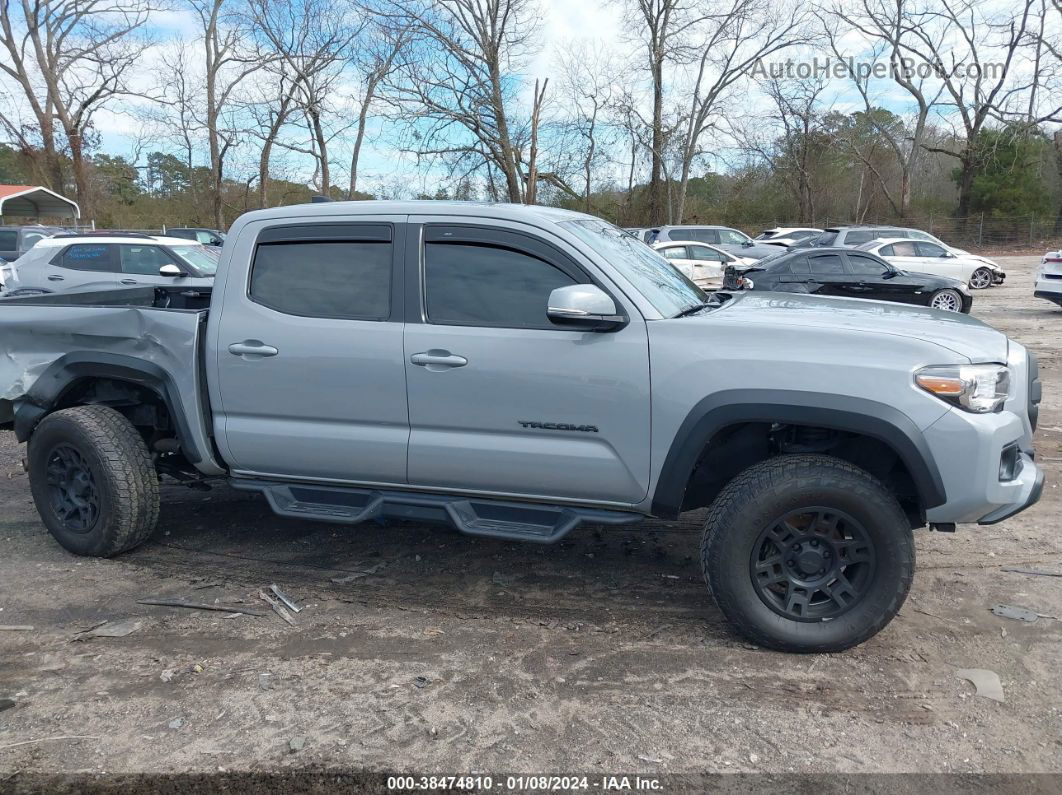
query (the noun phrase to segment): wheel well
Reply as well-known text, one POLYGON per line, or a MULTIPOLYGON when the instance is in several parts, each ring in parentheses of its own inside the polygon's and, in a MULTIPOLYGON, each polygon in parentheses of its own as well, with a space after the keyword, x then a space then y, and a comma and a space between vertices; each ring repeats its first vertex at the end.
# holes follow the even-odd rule
POLYGON ((101 377, 85 377, 72 382, 62 391, 51 408, 52 411, 83 405, 101 405, 110 407, 127 417, 142 435, 150 451, 154 449, 161 440, 176 438, 177 433, 169 407, 162 395, 148 386, 120 379, 101 377))
POLYGON ((873 436, 812 425, 770 422, 739 422, 721 428, 711 437, 698 458, 686 484, 681 510, 685 511, 708 506, 730 480, 745 469, 766 459, 785 454, 816 453, 831 455, 860 467, 879 479, 896 498, 914 527, 925 525, 925 510, 910 471, 899 454, 885 442, 873 436))

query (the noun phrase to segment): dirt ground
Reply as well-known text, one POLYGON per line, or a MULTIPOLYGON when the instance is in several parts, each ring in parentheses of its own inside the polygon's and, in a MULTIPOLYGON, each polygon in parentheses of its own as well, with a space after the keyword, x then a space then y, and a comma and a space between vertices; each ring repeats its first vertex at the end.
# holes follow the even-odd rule
POLYGON ((196 773, 243 779, 324 769, 345 777, 378 770, 417 773, 674 773, 1062 772, 1062 578, 1005 572, 1016 565, 1062 572, 1059 484, 1062 472, 1062 310, 1032 296, 1033 256, 1007 258, 1007 285, 976 294, 974 314, 1034 349, 1040 359, 1045 393, 1037 442, 1049 478, 1043 500, 1031 510, 993 527, 965 526, 954 535, 919 532, 916 583, 902 612, 886 630, 856 650, 837 655, 791 656, 755 648, 730 632, 706 591, 697 561, 701 515, 629 528, 580 529, 558 545, 547 547, 470 538, 444 528, 403 524, 348 527, 275 518, 262 499, 221 486, 207 493, 167 485, 159 528, 149 544, 113 560, 76 559, 53 542, 37 519, 20 462, 24 452, 9 432, 0 434, 0 625, 30 625, 31 631, 0 631, 0 696, 16 703, 0 712, 0 791, 46 773, 90 775, 196 773), (291 627, 275 615, 243 616, 137 604, 141 598, 163 595, 265 608, 257 593, 274 582, 304 606, 291 627), (955 671, 981 667, 999 673, 1006 703, 981 698, 955 671), (140 623, 126 638, 89 637, 81 632, 103 621, 140 623), (995 602, 1022 606, 1044 615, 1032 624, 998 617, 988 610, 995 602))

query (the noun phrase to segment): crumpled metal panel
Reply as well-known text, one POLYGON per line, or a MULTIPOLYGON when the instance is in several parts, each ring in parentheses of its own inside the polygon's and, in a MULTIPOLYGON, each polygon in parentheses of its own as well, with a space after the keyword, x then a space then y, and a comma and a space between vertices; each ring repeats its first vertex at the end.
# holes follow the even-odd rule
POLYGON ((37 380, 54 361, 67 354, 101 352, 129 356, 155 364, 168 374, 180 398, 185 418, 203 461, 202 469, 210 474, 219 474, 221 470, 215 463, 203 420, 198 362, 201 321, 207 312, 174 310, 129 306, 79 306, 11 303, 0 304, 0 423, 12 422, 15 402, 25 397, 37 380))

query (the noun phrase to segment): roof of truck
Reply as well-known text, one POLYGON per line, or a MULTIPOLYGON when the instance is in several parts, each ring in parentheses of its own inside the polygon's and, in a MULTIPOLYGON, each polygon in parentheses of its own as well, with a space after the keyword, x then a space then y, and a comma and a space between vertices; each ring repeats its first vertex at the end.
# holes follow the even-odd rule
POLYGON ((428 215, 486 217, 515 220, 540 221, 547 220, 553 222, 565 220, 594 219, 591 215, 554 207, 505 203, 439 200, 369 200, 365 201, 317 202, 283 206, 253 211, 241 215, 236 223, 241 224, 253 221, 288 218, 376 215, 428 215))

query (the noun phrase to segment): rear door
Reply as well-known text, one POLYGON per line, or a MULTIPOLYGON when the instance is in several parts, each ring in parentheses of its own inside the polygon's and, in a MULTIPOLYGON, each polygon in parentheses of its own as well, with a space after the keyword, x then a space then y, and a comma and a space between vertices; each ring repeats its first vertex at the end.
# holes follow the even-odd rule
POLYGON ((108 243, 77 243, 55 250, 54 256, 39 261, 34 258, 32 267, 19 268, 20 287, 52 291, 81 290, 109 290, 117 287, 120 265, 117 245, 108 243))
POLYGON ((705 245, 690 245, 688 254, 692 267, 692 279, 699 286, 716 288, 721 286, 724 266, 734 261, 733 257, 721 251, 705 245))
POLYGON ((215 433, 223 455, 237 473, 344 482, 403 484, 406 479, 406 453, 409 433, 402 337, 402 271, 394 266, 401 257, 401 217, 351 222, 245 226, 224 274, 224 298, 210 338, 216 349, 215 433))
POLYGON ((648 491, 650 426, 648 338, 645 323, 617 291, 599 280, 560 243, 535 227, 486 220, 467 225, 420 217, 422 234, 412 243, 407 283, 418 287, 407 318, 405 352, 410 427, 409 482, 420 487, 631 504, 642 500, 648 491), (619 331, 599 333, 558 328, 545 315, 552 289, 578 283, 599 283, 628 315, 631 321, 619 331))
POLYGON ((852 294, 847 290, 852 277, 846 270, 840 255, 836 253, 826 253, 822 254, 811 254, 808 258, 810 273, 808 281, 808 292, 823 295, 843 296, 852 294))
POLYGON ((695 263, 691 260, 689 249, 686 245, 669 245, 658 249, 658 252, 684 275, 691 280, 694 278, 694 267, 695 263))

